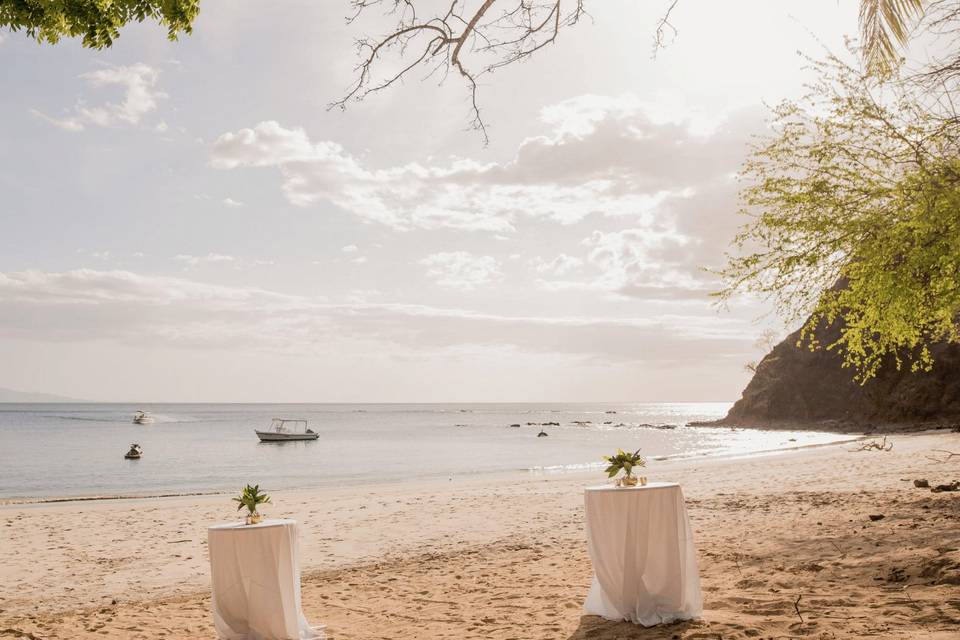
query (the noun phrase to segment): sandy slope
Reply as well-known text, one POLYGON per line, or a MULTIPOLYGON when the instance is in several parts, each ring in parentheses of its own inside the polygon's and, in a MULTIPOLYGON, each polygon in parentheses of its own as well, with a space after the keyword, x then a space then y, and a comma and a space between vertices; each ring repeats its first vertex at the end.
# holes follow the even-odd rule
MULTIPOLYGON (((704 620, 648 630, 580 615, 591 573, 583 536, 581 486, 597 481, 595 475, 487 477, 395 485, 277 493, 270 515, 295 517, 301 522, 304 608, 311 621, 326 622, 334 638, 568 638, 610 640, 621 638, 960 638, 960 493, 934 493, 913 487, 912 479, 923 477, 934 483, 960 479, 960 456, 941 464, 927 458, 933 448, 960 452, 960 434, 933 435, 895 436, 892 452, 853 452, 851 444, 756 458, 652 463, 648 476, 682 481, 698 543, 706 610, 704 620), (869 514, 886 516, 873 523, 869 514)), ((0 537, 5 553, 0 569, 0 637, 71 638, 211 638, 204 526, 233 516, 224 496, 6 507, 0 510, 0 537)))

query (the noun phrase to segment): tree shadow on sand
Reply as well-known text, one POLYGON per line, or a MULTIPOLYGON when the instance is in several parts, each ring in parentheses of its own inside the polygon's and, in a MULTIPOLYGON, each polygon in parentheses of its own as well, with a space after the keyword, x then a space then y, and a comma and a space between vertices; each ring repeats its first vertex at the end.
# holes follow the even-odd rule
POLYGON ((645 627, 626 622, 617 622, 609 621, 597 616, 582 616, 578 627, 568 640, 622 640, 626 638, 632 639, 655 640, 668 640, 691 637, 687 633, 691 631, 703 629, 703 623, 698 621, 685 621, 669 624, 664 624, 651 627, 645 627))

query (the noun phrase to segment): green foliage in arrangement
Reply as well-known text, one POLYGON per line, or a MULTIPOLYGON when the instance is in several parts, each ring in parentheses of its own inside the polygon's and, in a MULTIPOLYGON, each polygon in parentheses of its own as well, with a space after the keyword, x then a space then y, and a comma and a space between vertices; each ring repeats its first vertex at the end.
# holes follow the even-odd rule
POLYGON ((743 290, 771 299, 789 322, 809 314, 799 343, 813 349, 837 350, 862 383, 872 378, 883 365, 899 367, 908 362, 913 372, 932 368, 931 343, 957 340, 960 299, 960 125, 947 87, 936 88, 897 77, 881 82, 832 57, 815 65, 821 78, 801 101, 781 103, 773 112, 773 135, 756 146, 743 169, 742 212, 750 218, 735 240, 736 250, 721 273, 726 283, 718 295, 724 300, 743 290), (817 329, 839 323, 840 338, 820 345, 817 329))
POLYGON ((247 485, 243 490, 240 496, 231 499, 238 503, 238 511, 246 507, 250 514, 256 514, 258 510, 258 506, 262 504, 267 504, 271 503, 270 497, 266 494, 260 492, 259 485, 247 485))
POLYGON ((620 471, 624 471, 626 476, 631 477, 635 467, 645 467, 645 460, 639 455, 640 449, 632 453, 618 449, 616 454, 611 456, 605 456, 602 458, 610 464, 605 470, 610 478, 616 476, 620 471))
POLYGON ((176 40, 180 33, 191 34, 192 24, 199 11, 199 0, 0 0, 0 27, 8 27, 13 31, 25 30, 28 36, 42 43, 56 44, 62 37, 81 37, 83 46, 96 49, 110 47, 119 34, 120 28, 132 21, 154 20, 167 28, 169 39, 176 40))

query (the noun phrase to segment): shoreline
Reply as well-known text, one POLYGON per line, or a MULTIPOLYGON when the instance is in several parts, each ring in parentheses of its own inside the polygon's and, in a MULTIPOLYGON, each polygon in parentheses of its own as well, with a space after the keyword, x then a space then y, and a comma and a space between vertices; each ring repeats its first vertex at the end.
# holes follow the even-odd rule
MULTIPOLYGON (((232 495, 234 490, 198 489, 179 492, 162 491, 138 493, 38 496, 0 498, 0 511, 9 507, 34 506, 69 503, 111 501, 154 500, 190 497, 232 495)), ((807 431, 837 435, 840 439, 823 442, 739 452, 691 452, 648 457, 648 461, 663 462, 690 460, 713 460, 736 459, 778 454, 811 448, 828 447, 871 437, 871 434, 823 432, 812 429, 807 431)), ((485 470, 462 472, 457 477, 495 477, 499 475, 556 475, 594 472, 606 465, 602 462, 588 462, 517 469, 485 470)), ((306 487, 294 487, 266 488, 269 492, 306 491, 341 486, 345 481, 354 486, 378 485, 382 482, 376 479, 358 478, 343 479, 331 478, 325 482, 306 487)), ((446 473, 418 475, 394 479, 392 483, 413 483, 435 481, 452 476, 446 473)), ((898 435, 918 435, 937 432, 931 431, 908 431, 898 435)), ((748 427, 727 427, 733 429, 767 431, 748 427)))
MULTIPOLYGON (((960 619, 960 493, 936 493, 914 487, 911 479, 928 478, 932 484, 960 479, 960 459, 937 464, 926 456, 935 449, 960 450, 960 433, 894 435, 892 452, 858 451, 841 443, 743 459, 705 459, 653 462, 645 472, 650 478, 681 481, 694 531, 706 606, 703 621, 648 630, 649 638, 823 636, 846 640, 872 635, 887 638, 951 638, 960 619), (799 594, 802 624, 792 606, 799 594)), ((583 487, 604 481, 603 473, 587 471, 556 475, 507 474, 426 481, 279 491, 267 516, 296 518, 299 522, 304 611, 311 622, 324 623, 338 640, 380 637, 612 640, 637 633, 634 627, 581 616, 580 608, 591 578, 582 522, 583 487)), ((0 569, 0 628, 45 638, 194 638, 211 636, 206 526, 236 517, 234 507, 221 495, 11 506, 0 511, 0 524, 13 550, 0 569)))

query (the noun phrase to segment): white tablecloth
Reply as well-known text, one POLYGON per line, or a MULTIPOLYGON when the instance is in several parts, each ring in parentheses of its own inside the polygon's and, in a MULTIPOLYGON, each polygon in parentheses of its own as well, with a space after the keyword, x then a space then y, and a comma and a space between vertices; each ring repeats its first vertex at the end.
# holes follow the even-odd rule
POLYGON ((594 579, 585 604, 585 613, 613 620, 624 620, 646 626, 699 617, 702 613, 702 600, 695 548, 681 488, 677 483, 651 483, 645 486, 619 488, 609 485, 587 488, 585 492, 586 526, 589 553, 593 563, 594 579))
POLYGON ((208 528, 208 544, 211 566, 213 615, 216 630, 220 638, 227 640, 304 640, 324 637, 322 628, 312 629, 301 611, 301 599, 297 525, 295 520, 272 519, 253 526, 240 523, 217 525, 208 528))

